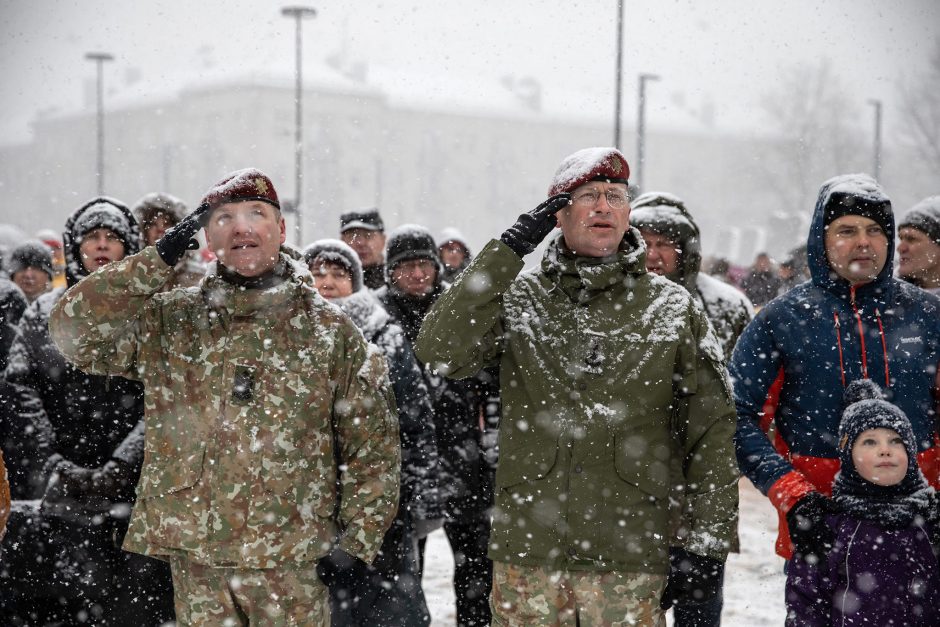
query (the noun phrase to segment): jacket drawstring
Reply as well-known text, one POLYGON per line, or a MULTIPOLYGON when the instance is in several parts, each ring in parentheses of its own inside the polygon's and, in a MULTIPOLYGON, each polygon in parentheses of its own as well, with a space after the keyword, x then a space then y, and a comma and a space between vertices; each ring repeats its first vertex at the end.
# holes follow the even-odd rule
POLYGON ((842 382, 844 388, 846 386, 844 362, 843 359, 843 351, 842 349, 840 323, 838 312, 833 312, 834 322, 836 333, 839 356, 839 360, 842 382))
POLYGON ((875 314, 878 324, 883 350, 885 377, 885 389, 887 390, 890 386, 889 361, 885 335, 879 309, 876 306, 875 310, 875 314))
POLYGON ((864 335, 864 331, 861 317, 855 302, 855 289, 853 285, 851 289, 851 302, 857 323, 861 347, 862 372, 863 378, 869 378, 867 368, 867 353, 864 335))

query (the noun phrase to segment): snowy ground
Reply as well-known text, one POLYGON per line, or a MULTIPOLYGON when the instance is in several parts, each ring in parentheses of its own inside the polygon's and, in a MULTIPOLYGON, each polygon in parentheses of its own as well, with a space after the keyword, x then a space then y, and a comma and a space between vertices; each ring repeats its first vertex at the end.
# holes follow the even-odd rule
MULTIPOLYGON (((725 601, 722 625, 756 627, 764 625, 782 625, 785 618, 783 560, 775 555, 773 546, 776 535, 777 517, 769 502, 745 479, 740 482, 741 518, 739 531, 741 540, 742 553, 730 555, 726 570, 725 601)), ((455 624, 454 597, 452 585, 453 563, 451 552, 443 531, 439 530, 430 535, 428 540, 424 582, 424 588, 431 614, 433 627, 451 626, 455 624)))

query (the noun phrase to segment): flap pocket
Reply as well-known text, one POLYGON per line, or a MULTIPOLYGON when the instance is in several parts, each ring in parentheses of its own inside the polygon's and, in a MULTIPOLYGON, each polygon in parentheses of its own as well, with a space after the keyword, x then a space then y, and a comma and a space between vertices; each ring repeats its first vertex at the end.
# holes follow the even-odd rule
POLYGON ((545 479, 556 465, 558 454, 557 442, 547 442, 542 446, 532 446, 529 442, 525 447, 518 450, 502 449, 496 475, 496 486, 501 489, 506 489, 523 483, 545 479))
POLYGON ((670 449, 670 441, 666 429, 661 434, 657 432, 651 434, 638 431, 617 433, 615 437, 614 465, 617 475, 623 480, 638 487, 644 492, 660 499, 664 499, 668 496, 670 479, 669 463, 672 453, 670 449))
POLYGON ((147 498, 160 496, 193 487, 201 478, 205 454, 205 443, 196 446, 188 452, 169 455, 165 455, 146 450, 145 460, 138 486, 138 498, 147 498))

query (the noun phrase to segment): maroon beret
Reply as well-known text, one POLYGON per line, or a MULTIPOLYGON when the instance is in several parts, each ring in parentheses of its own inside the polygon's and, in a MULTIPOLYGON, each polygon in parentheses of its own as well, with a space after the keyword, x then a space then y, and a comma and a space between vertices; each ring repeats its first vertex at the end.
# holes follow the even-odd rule
POLYGON ((570 192, 585 183, 592 180, 606 180, 610 182, 628 184, 629 172, 629 166, 624 156, 616 148, 608 147, 595 147, 583 149, 572 154, 564 159, 555 174, 548 191, 548 196, 553 196, 559 193, 570 192))
POLYGON ((277 193, 269 177, 256 168, 247 168, 233 172, 210 188, 206 193, 200 203, 214 208, 225 203, 255 200, 266 202, 280 209, 277 193))

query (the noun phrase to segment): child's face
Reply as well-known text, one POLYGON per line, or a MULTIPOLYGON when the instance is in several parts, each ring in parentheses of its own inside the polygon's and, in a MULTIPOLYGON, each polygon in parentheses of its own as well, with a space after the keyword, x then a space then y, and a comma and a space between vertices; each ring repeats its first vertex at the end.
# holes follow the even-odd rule
POLYGON ((882 486, 890 486, 898 484, 906 475, 908 466, 908 456, 901 437, 893 430, 885 428, 876 428, 863 431, 854 442, 852 449, 852 458, 859 476, 874 484, 882 486))

